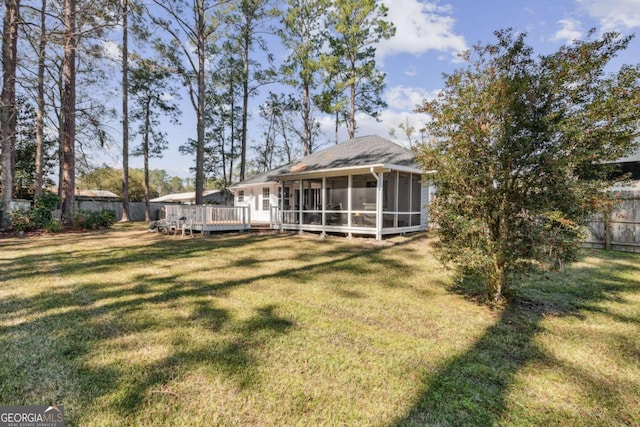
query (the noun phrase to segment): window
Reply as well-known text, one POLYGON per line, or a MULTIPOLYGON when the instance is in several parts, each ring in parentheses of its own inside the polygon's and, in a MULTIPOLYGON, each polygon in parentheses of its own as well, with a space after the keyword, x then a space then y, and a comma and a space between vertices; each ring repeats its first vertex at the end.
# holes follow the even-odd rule
POLYGON ((263 196, 262 203, 262 210, 267 212, 270 208, 270 190, 267 186, 262 189, 262 198, 263 196))
POLYGON ((244 190, 240 190, 239 192, 238 190, 238 203, 243 203, 244 201, 244 190))

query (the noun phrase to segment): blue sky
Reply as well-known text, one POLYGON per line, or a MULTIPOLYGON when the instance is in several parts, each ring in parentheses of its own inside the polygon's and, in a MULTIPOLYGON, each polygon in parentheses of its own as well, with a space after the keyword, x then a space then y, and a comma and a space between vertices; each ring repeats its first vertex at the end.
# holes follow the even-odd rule
MULTIPOLYGON (((590 28, 596 27, 598 32, 615 30, 623 34, 640 33, 640 0, 388 0, 383 0, 389 9, 388 19, 395 23, 397 30, 396 36, 378 46, 377 59, 380 68, 387 74, 385 98, 389 108, 382 113, 380 122, 364 116, 357 116, 358 135, 376 134, 392 139, 389 130, 407 120, 418 128, 426 118, 411 111, 423 100, 433 96, 442 86, 442 74, 461 66, 456 55, 476 43, 493 41, 493 31, 510 27, 528 34, 527 42, 540 54, 549 53, 577 38, 583 38, 590 28)), ((151 159, 151 169, 164 169, 172 176, 189 177, 188 168, 194 164, 194 159, 178 154, 178 148, 188 137, 195 138, 195 122, 192 109, 185 105, 181 126, 168 128, 171 145, 162 159, 151 159)), ((638 63, 640 59, 640 37, 635 37, 627 49, 613 65, 617 67, 624 63, 638 63)), ((333 124, 331 118, 325 116, 321 121, 325 142, 333 139, 333 124)), ((131 158, 131 167, 140 167, 140 159, 131 158)), ((251 110, 257 117, 258 102, 254 101, 251 110)), ((250 142, 258 137, 258 131, 250 133, 250 142)), ((265 95, 270 90, 278 93, 278 87, 263 89, 265 95)), ((404 143, 399 133, 397 142, 404 143)), ((342 132, 342 139, 346 139, 346 132, 342 132)), ((257 129, 255 121, 251 124, 257 129)))

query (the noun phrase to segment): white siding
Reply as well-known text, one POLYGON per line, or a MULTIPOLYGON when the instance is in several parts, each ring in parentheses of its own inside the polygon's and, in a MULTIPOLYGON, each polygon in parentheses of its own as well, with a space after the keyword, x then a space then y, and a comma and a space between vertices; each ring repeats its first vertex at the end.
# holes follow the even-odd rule
POLYGON ((248 206, 250 210, 251 223, 270 223, 270 209, 263 209, 263 188, 269 188, 269 206, 276 206, 278 202, 277 197, 279 187, 277 183, 263 183, 254 185, 241 187, 234 190, 234 206, 248 206), (244 198, 243 202, 240 202, 238 196, 240 191, 244 191, 244 198))

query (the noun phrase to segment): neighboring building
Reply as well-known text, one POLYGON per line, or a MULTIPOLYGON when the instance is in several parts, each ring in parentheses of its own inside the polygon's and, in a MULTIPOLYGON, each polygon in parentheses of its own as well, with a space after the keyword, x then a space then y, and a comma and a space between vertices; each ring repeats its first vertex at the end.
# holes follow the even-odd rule
MULTIPOLYGON (((195 192, 186 192, 184 193, 177 193, 164 195, 150 200, 150 202, 178 203, 185 204, 195 204, 195 192)), ((225 204, 231 197, 231 195, 222 190, 203 191, 203 198, 204 204, 225 204)))
POLYGON ((106 190, 81 190, 77 189, 75 193, 76 200, 108 201, 115 201, 120 199, 120 196, 110 191, 106 190))
POLYGON ((614 163, 618 166, 618 171, 620 175, 627 175, 628 173, 630 179, 635 180, 640 180, 640 148, 634 154, 618 160, 614 163))
MULTIPOLYGON (((76 188, 75 192, 75 196, 76 200, 89 201, 116 201, 122 199, 119 195, 107 190, 103 190, 91 189, 83 190, 76 188)), ((47 189, 47 190, 54 194, 58 194, 58 186, 54 186, 47 189)))
POLYGON ((252 224, 265 223, 279 229, 375 235, 378 240, 383 235, 425 230, 428 223, 427 207, 429 200, 429 188, 422 182, 423 171, 415 161, 412 152, 386 139, 376 136, 366 136, 353 139, 314 153, 290 164, 248 179, 231 187, 234 197, 234 206, 249 206, 252 224))

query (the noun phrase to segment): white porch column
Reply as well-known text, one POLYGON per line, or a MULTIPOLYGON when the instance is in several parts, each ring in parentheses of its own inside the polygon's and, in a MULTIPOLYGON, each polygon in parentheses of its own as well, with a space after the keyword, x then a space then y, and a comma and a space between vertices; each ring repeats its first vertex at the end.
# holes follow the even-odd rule
POLYGON ((383 219, 382 215, 383 209, 383 172, 376 173, 373 167, 371 167, 370 172, 376 179, 376 240, 382 240, 382 231, 383 219))
POLYGON ((375 175, 377 180, 376 195, 376 240, 382 240, 383 214, 383 171, 375 175))
POLYGON ((347 205, 348 220, 347 224, 349 228, 352 226, 352 216, 351 212, 352 208, 352 175, 348 175, 348 198, 347 202, 348 206, 347 205))
POLYGON ((304 188, 303 187, 303 179, 299 179, 299 202, 298 200, 299 206, 299 222, 300 230, 298 231, 302 232, 303 220, 303 207, 304 197, 303 192, 304 188))
POLYGON ((326 226, 326 208, 327 204, 326 197, 326 177, 322 177, 321 191, 322 217, 321 224, 322 222, 323 227, 326 226))
POLYGON ((283 180, 284 181, 280 181, 280 191, 279 210, 278 214, 279 218, 275 219, 277 220, 279 224, 279 228, 280 232, 284 232, 284 219, 285 213, 284 215, 285 197, 285 181, 283 180))

